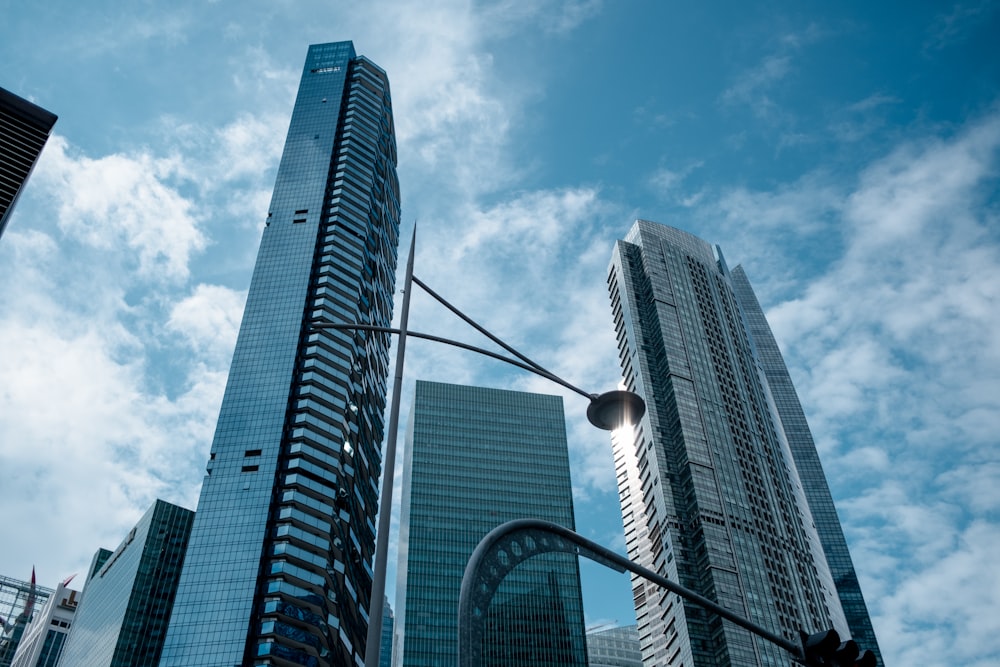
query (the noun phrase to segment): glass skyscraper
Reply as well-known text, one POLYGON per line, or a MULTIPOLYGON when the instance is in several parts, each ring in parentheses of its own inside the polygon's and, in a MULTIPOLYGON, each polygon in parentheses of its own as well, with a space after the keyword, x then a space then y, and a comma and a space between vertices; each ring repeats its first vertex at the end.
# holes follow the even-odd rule
POLYGON ((630 625, 593 631, 587 633, 588 667, 643 667, 637 626, 630 625))
MULTIPOLYGON (((608 282, 625 384, 646 399, 647 413, 632 434, 616 434, 613 440, 629 557, 788 639, 798 642, 800 629, 810 632, 834 628, 843 636, 854 634, 863 647, 876 650, 873 639, 849 625, 828 559, 849 558, 845 545, 838 557, 824 551, 834 527, 843 546, 843 538, 811 439, 800 408, 798 422, 789 407, 795 393, 790 384, 776 385, 780 355, 772 339, 764 340, 760 308, 741 270, 730 272, 721 254, 699 238, 674 228, 640 219, 614 250, 608 282), (813 503, 825 493, 826 503, 813 503), (810 487, 822 483, 823 493, 810 487)), ((653 665, 788 665, 786 652, 636 577, 632 580, 644 664, 653 665)))
MULTIPOLYGON (((564 415, 561 397, 511 391, 417 381, 404 466, 396 612, 396 625, 401 641, 397 662, 404 667, 451 667, 458 661, 457 615, 461 581, 468 560, 479 541, 494 527, 512 519, 541 518, 574 529, 574 518, 564 415)), ((497 590, 486 619, 484 664, 508 667, 587 665, 579 570, 576 555, 551 553, 528 559, 512 571, 497 590)))
POLYGON ((384 603, 382 621, 382 626, 379 657, 379 667, 392 667, 394 632, 394 615, 391 606, 386 596, 384 603))
POLYGON ((731 279, 736 296, 743 310, 744 317, 755 346, 789 444, 846 619, 851 635, 863 649, 873 650, 881 665, 882 661, 877 641, 843 532, 809 427, 786 366, 769 325, 742 267, 738 266, 731 271, 731 279))
POLYGON ((0 237, 5 230, 11 212, 40 154, 57 119, 56 115, 0 87, 0 237))
MULTIPOLYGON (((73 575, 59 584, 40 610, 37 610, 26 627, 10 663, 11 667, 55 667, 59 664, 66 639, 72 627, 78 603, 78 591, 68 588, 73 575)), ((60 664, 72 664, 67 662, 60 664)))
POLYGON ((25 629, 37 612, 44 607, 49 597, 55 594, 53 590, 36 584, 34 571, 33 569, 31 581, 27 582, 0 575, 0 637, 0 667, 10 667, 12 661, 25 629))
POLYGON ((178 667, 282 664, 343 666, 362 663, 367 629, 389 346, 389 334, 366 331, 316 330, 309 325, 317 321, 389 327, 391 319, 400 214, 393 119, 387 74, 368 59, 357 56, 351 41, 309 46, 241 325, 168 633, 160 664, 178 667))
POLYGON ((78 606, 73 625, 63 651, 62 664, 78 667, 144 667, 156 664, 160 656, 194 515, 190 510, 157 500, 113 552, 102 549, 96 554, 78 606))

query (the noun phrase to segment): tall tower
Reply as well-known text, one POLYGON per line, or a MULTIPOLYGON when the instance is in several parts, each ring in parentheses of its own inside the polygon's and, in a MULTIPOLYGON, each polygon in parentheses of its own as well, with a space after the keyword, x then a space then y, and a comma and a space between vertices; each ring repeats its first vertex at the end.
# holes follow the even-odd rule
POLYGON ((63 649, 62 664, 78 667, 140 667, 156 664, 160 656, 194 515, 191 511, 157 499, 113 553, 103 549, 97 552, 84 587, 71 632, 63 649))
POLYGON ((382 619, 382 628, 379 654, 380 658, 379 663, 380 667, 392 667, 393 657, 394 625, 394 615, 391 606, 386 596, 384 603, 382 619))
POLYGON ((341 666, 362 663, 366 636, 381 454, 389 342, 387 333, 311 329, 312 321, 390 326, 400 217, 393 118, 386 73, 369 60, 356 55, 351 41, 309 47, 255 267, 160 665, 176 666, 300 664, 341 666))
POLYGON ((589 631, 587 635, 588 661, 588 667, 643 667, 638 633, 636 624, 627 626, 615 627, 589 631))
POLYGON ((54 591, 36 584, 35 572, 33 568, 30 583, 0 575, 0 667, 9 667, 27 626, 39 610, 44 607, 50 597, 54 595, 54 591))
POLYGON ((53 594, 35 614, 27 625, 10 663, 11 667, 38 667, 46 665, 55 665, 59 663, 66 639, 71 630, 78 603, 78 591, 68 588, 72 575, 57 586, 53 594))
POLYGON ((57 119, 56 115, 0 87, 0 237, 3 233, 14 206, 40 154, 57 119))
POLYGON ((825 475, 806 419, 782 356, 754 292, 742 267, 737 265, 730 274, 735 294, 743 311, 746 324, 753 340, 797 468, 798 472, 852 638, 863 648, 874 652, 881 665, 882 659, 872 624, 825 475))
MULTIPOLYGON (((462 575, 477 544, 492 528, 512 519, 541 518, 574 529, 574 516, 562 398, 546 395, 417 381, 404 467, 395 627, 401 639, 398 661, 403 667, 451 666, 457 662, 457 613, 462 575)), ((484 664, 523 667, 546 665, 586 665, 585 634, 577 557, 559 552, 532 557, 512 571, 497 590, 487 619, 484 664)))
MULTIPOLYGON (((706 242, 682 231, 640 219, 614 250, 608 282, 625 383, 646 398, 648 412, 631 437, 619 435, 613 439, 629 557, 779 634, 797 642, 799 630, 816 631, 833 627, 843 636, 851 634, 804 488, 814 477, 800 475, 794 448, 805 448, 805 441, 797 434, 790 435, 775 402, 785 397, 772 389, 755 327, 748 325, 745 300, 752 294, 741 271, 737 279, 706 242)), ((788 664, 784 651, 636 578, 632 579, 644 664, 723 665, 761 665, 788 664)))

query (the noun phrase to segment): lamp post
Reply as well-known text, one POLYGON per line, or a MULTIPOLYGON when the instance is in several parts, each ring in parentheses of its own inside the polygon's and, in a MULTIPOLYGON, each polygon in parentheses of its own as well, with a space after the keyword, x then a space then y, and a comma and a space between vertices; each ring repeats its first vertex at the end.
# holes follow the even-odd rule
POLYGON ((415 225, 406 266, 399 329, 372 325, 311 322, 312 329, 364 330, 398 335, 393 389, 383 465, 372 589, 369 607, 369 621, 365 653, 365 667, 378 667, 379 663, 390 519, 402 380, 407 337, 414 337, 450 345, 496 359, 530 372, 560 385, 588 399, 587 417, 591 424, 602 430, 612 430, 626 424, 637 424, 645 412, 645 404, 642 398, 633 392, 618 390, 597 394, 587 392, 552 373, 515 349, 474 321, 413 275, 416 232, 415 225), (510 357, 486 349, 438 336, 409 330, 408 324, 411 293, 414 283, 460 318, 511 355, 510 357))
POLYGON ((861 653, 856 643, 850 640, 842 643, 836 631, 830 630, 810 635, 801 632, 801 642, 793 641, 772 632, 688 588, 638 564, 625 557, 557 524, 539 519, 518 519, 501 524, 481 539, 468 562, 461 583, 458 614, 458 667, 479 667, 481 663, 483 629, 486 619, 486 610, 500 583, 510 571, 525 560, 544 553, 560 552, 583 556, 620 572, 629 571, 730 622, 785 650, 794 661, 810 667, 876 667, 876 658, 870 650, 861 653))

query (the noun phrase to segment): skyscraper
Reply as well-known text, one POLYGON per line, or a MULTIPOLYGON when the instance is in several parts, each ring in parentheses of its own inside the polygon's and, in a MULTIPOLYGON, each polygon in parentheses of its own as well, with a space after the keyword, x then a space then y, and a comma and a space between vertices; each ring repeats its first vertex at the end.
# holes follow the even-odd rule
POLYGON ((0 647, 0 667, 10 667, 13 658, 27 625, 55 592, 51 589, 37 585, 33 569, 30 583, 0 575, 0 647))
POLYGON ((114 551, 98 550, 84 588, 72 628, 63 650, 63 664, 78 667, 143 667, 156 664, 160 656, 194 515, 190 510, 157 500, 114 551))
MULTIPOLYGON (((831 517, 815 522, 805 486, 823 478, 811 442, 791 431, 806 424, 785 424, 775 401, 788 398, 783 389, 774 390, 762 353, 778 355, 759 340, 761 330, 748 315, 750 288, 741 271, 736 278, 709 244, 686 232, 640 219, 614 250, 608 282, 625 383, 645 398, 648 412, 633 434, 617 434, 613 439, 629 557, 767 628, 796 642, 800 628, 808 632, 834 628, 843 636, 851 634, 817 527, 828 531, 831 517), (798 450, 809 446, 814 470, 800 476, 798 450)), ((632 581, 643 657, 646 664, 697 665, 764 665, 788 663, 784 651, 637 578, 632 581)))
POLYGON ((637 625, 608 628, 587 632, 588 667, 643 667, 637 625))
POLYGON ((0 87, 0 236, 2 236, 8 222, 10 214, 40 154, 57 119, 56 115, 0 87))
POLYGON ((782 425, 789 444, 846 619, 850 634, 861 647, 874 651, 880 664, 882 660, 876 637, 825 475, 806 419, 786 366, 769 325, 742 267, 737 265, 731 272, 733 288, 741 306, 749 332, 753 340, 782 425))
POLYGON ((391 606, 387 597, 384 603, 382 621, 382 627, 379 656, 380 658, 379 663, 380 667, 391 667, 393 660, 394 620, 394 615, 391 606))
POLYGON ((78 591, 68 588, 71 576, 56 587, 54 592, 34 615, 26 627, 11 661, 11 667, 53 667, 59 663, 67 636, 72 627, 78 603, 78 591))
MULTIPOLYGON (((479 541, 494 527, 514 518, 541 518, 574 529, 574 516, 562 398, 521 392, 417 381, 404 467, 395 627, 401 638, 399 662, 403 667, 453 666, 457 660, 457 612, 462 577, 468 560, 479 541)), ((524 667, 542 665, 586 665, 586 651, 578 564, 575 555, 550 553, 527 560, 510 573, 492 600, 486 626, 485 664, 524 667)))
POLYGON ((398 239, 399 201, 393 119, 387 74, 368 59, 357 56, 350 41, 309 47, 257 259, 161 662, 169 666, 277 664, 338 665, 360 664, 364 654, 381 455, 389 341, 387 333, 311 329, 310 322, 325 321, 386 327, 390 325, 398 239))

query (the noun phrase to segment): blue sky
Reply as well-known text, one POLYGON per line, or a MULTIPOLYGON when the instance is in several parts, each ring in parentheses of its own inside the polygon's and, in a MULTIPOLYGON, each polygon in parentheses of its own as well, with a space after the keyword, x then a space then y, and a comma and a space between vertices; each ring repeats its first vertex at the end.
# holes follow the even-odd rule
MULTIPOLYGON (((617 385, 618 371, 604 280, 613 245, 638 216, 680 227, 721 245, 731 266, 743 263, 773 324, 816 437, 888 664, 992 665, 1000 661, 1000 567, 1000 336, 1000 48, 1000 9, 995 2, 656 2, 581 0, 369 2, 0 2, 0 84, 60 115, 53 135, 0 244, 0 498, 5 536, 0 573, 27 578, 34 563, 44 583, 83 571, 97 546, 114 547, 156 496, 194 508, 306 45, 346 39, 389 72, 396 115, 405 236, 419 218, 416 275, 495 332, 573 383, 597 391, 617 385)), ((623 543, 609 441, 586 424, 580 399, 565 393, 579 531, 619 549, 623 543)), ((417 377, 559 393, 557 387, 481 359, 417 341, 408 348, 406 401, 417 377)), ((583 570, 588 623, 633 621, 627 580, 589 567, 583 570)), ((427 298, 415 296, 411 328, 480 342, 427 298)))

